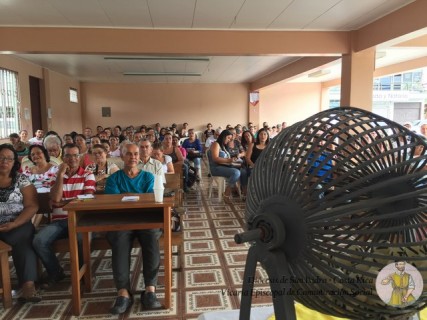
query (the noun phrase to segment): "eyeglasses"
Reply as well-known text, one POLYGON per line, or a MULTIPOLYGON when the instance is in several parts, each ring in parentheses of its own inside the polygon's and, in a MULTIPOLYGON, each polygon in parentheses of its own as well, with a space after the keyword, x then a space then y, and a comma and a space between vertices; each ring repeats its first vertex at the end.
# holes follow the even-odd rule
POLYGON ((6 157, 0 157, 0 162, 10 162, 14 161, 14 158, 6 157))
POLYGON ((64 157, 65 158, 69 159, 74 158, 76 159, 80 157, 80 154, 65 154, 64 157))

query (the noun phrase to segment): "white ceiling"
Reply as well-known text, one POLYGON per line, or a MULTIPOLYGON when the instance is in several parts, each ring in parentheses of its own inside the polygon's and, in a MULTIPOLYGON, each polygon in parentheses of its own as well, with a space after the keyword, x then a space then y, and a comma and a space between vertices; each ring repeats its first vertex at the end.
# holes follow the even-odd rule
MULTIPOLYGON (((192 29, 203 30, 210 29, 233 30, 324 30, 347 31, 357 29, 414 1, 411 0, 180 0, 0 0, 0 26, 41 26, 131 28, 164 29, 192 29)), ((251 82, 300 58, 293 56, 209 56, 209 61, 150 61, 106 60, 101 55, 57 54, 20 54, 16 56, 57 72, 71 76, 81 81, 112 82, 170 82, 193 83, 230 83, 251 82), (122 72, 190 72, 201 73, 201 76, 123 76, 122 72)), ((392 49, 382 48, 381 51, 388 51, 381 63, 394 63, 392 49)), ((325 78, 308 79, 305 75, 300 81, 323 81, 333 76, 332 72, 325 78)), ((398 59, 406 59, 414 53, 394 54, 398 59)), ((415 54, 426 57, 427 51, 421 49, 415 54)))

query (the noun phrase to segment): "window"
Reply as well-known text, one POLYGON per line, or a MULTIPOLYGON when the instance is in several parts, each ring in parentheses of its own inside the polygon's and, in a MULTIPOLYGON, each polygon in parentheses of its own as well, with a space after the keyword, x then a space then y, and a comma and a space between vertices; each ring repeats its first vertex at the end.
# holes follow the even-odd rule
POLYGON ((69 91, 70 98, 70 102, 77 103, 78 103, 78 94, 77 89, 73 88, 70 88, 69 91))
POLYGON ((19 97, 18 74, 12 71, 0 68, 0 138, 8 138, 9 134, 19 132, 19 103, 20 105, 19 97))

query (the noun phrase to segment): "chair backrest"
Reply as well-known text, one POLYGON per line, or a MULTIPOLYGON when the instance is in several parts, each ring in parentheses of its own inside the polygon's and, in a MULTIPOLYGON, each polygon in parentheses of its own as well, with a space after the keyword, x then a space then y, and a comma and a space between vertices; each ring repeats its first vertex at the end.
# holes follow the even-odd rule
POLYGON ((206 165, 208 173, 209 174, 211 175, 210 166, 210 149, 208 149, 205 151, 206 161, 206 165))
POLYGON ((188 140, 188 137, 187 137, 182 137, 184 138, 180 138, 179 142, 178 142, 181 147, 183 143, 187 138, 188 140))
POLYGON ((165 187, 174 191, 175 193, 175 206, 181 206, 183 205, 182 201, 183 199, 182 194, 183 190, 182 187, 183 183, 182 174, 176 172, 172 174, 165 174, 166 182, 166 183, 165 187))
POLYGON ((49 193, 37 193, 37 198, 39 206, 38 212, 36 213, 41 214, 47 214, 52 213, 52 209, 50 195, 49 193))

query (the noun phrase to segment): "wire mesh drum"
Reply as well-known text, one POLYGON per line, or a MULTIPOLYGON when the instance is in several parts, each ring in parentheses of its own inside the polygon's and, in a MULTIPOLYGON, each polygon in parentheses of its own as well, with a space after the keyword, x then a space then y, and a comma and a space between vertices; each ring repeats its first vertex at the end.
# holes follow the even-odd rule
POLYGON ((364 110, 347 107, 342 107, 321 112, 284 130, 271 141, 258 159, 249 181, 246 211, 248 230, 258 228, 259 215, 276 215, 285 227, 285 239, 280 248, 285 254, 292 283, 292 294, 295 299, 308 307, 327 314, 355 319, 404 319, 418 310, 424 308, 427 300, 427 267, 426 254, 427 248, 426 185, 427 145, 424 138, 394 122, 364 110), (396 308, 385 303, 376 295, 375 281, 380 270, 385 266, 399 260, 404 260, 419 270, 425 281, 421 296, 411 304, 396 308))

